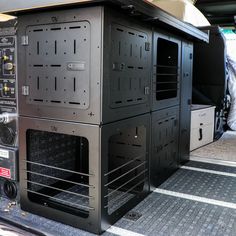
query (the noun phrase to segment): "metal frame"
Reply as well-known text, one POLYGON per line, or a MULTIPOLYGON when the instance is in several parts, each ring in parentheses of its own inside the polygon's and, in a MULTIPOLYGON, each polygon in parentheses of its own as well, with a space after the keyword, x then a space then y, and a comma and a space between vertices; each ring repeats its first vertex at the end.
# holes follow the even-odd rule
MULTIPOLYGON (((149 190, 149 175, 148 171, 149 161, 149 132, 150 114, 145 115, 106 125, 101 127, 94 125, 87 125, 83 124, 57 121, 31 118, 24 117, 20 117, 20 189, 21 205, 22 209, 58 221, 96 233, 100 233, 108 228, 113 223, 129 210, 148 194, 149 190), (89 214, 88 218, 84 218, 62 211, 56 209, 46 205, 34 203, 28 199, 27 191, 27 149, 26 132, 30 129, 51 132, 61 134, 66 134, 88 138, 89 146, 89 185, 94 187, 89 188, 89 196, 92 196, 89 201, 89 214), (107 202, 105 197, 108 193, 106 189, 108 182, 106 173, 108 173, 108 142, 111 135, 120 135, 123 130, 138 126, 145 126, 146 130, 146 138, 142 141, 146 145, 144 150, 145 156, 144 158, 147 171, 145 180, 143 181, 144 187, 142 191, 129 201, 109 215, 106 208, 107 202)), ((142 133, 140 136, 141 140, 143 139, 142 133)), ((122 186, 119 187, 120 190, 122 186)))

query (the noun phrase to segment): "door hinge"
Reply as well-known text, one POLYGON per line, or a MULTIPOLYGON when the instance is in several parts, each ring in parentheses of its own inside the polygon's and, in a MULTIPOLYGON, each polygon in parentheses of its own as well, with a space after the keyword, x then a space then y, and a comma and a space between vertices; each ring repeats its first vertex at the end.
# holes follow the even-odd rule
POLYGON ((144 89, 144 93, 145 95, 149 95, 150 93, 150 88, 149 87, 145 87, 144 89))
POLYGON ((150 43, 149 42, 145 42, 145 51, 150 51, 150 43))
POLYGON ((23 36, 21 38, 21 45, 26 46, 29 44, 28 37, 27 35, 23 36))
POLYGON ((22 86, 22 95, 24 96, 28 96, 29 94, 29 86, 22 86))
POLYGON ((193 53, 190 53, 189 58, 191 61, 193 58, 193 53))

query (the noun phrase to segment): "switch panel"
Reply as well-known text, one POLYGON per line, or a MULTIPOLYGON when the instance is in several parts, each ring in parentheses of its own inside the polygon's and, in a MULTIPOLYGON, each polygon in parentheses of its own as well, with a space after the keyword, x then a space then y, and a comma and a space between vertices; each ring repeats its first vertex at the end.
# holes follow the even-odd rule
POLYGON ((14 29, 8 28, 11 30, 7 32, 10 36, 6 35, 2 35, 0 29, 0 106, 12 106, 16 107, 16 48, 15 50, 16 42, 16 38, 14 35, 10 35, 11 34, 15 33, 14 29))

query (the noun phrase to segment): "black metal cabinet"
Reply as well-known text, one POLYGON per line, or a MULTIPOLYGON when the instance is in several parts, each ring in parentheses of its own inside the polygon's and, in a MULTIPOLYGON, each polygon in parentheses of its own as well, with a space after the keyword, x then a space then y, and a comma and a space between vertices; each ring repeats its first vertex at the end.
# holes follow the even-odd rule
POLYGON ((192 76, 193 54, 193 44, 191 43, 186 42, 182 42, 182 69, 181 73, 180 94, 180 120, 179 153, 179 163, 183 163, 189 160, 190 140, 190 133, 191 111, 191 107, 192 85, 192 76))
POLYGON ((151 188, 153 189, 159 185, 173 173, 178 167, 178 153, 179 115, 179 105, 174 107, 165 109, 152 113, 152 120, 151 125, 152 129, 151 133, 152 137, 152 144, 150 164, 151 184, 151 188))

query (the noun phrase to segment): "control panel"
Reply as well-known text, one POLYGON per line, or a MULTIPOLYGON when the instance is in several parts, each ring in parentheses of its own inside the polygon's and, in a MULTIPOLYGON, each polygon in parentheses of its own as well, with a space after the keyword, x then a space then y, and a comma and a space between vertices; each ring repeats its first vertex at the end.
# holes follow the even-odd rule
POLYGON ((17 107, 17 86, 16 63, 16 29, 15 27, 16 23, 15 19, 10 21, 0 23, 0 196, 4 197, 9 199, 18 201, 19 197, 18 184, 18 139, 17 126, 18 122, 17 107))
MULTIPOLYGON (((15 106, 16 108, 16 36, 0 36, 0 106, 15 106)), ((13 32, 10 33, 14 33, 14 30, 13 32)), ((1 35, 1 30, 0 33, 1 35)))
POLYGON ((16 30, 15 26, 16 22, 14 19, 10 21, 1 23, 0 26, 0 146, 15 147, 17 146, 17 101, 16 84, 17 80, 16 71, 16 30))

